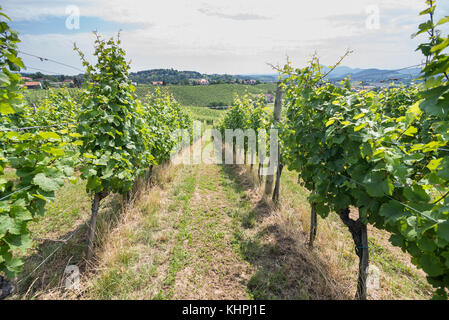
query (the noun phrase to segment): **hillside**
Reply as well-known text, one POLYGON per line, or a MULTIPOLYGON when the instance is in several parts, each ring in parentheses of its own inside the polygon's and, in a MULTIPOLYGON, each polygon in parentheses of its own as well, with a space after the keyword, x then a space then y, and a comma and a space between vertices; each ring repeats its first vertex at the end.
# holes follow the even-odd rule
POLYGON ((404 82, 412 80, 419 76, 420 69, 414 68, 407 69, 401 70, 393 70, 379 69, 373 68, 367 69, 351 68, 342 66, 337 68, 329 74, 329 80, 340 80, 350 76, 351 80, 360 81, 376 82, 389 80, 396 79, 404 82))
MULTIPOLYGON (((328 79, 336 81, 344 79, 349 76, 350 76, 352 80, 359 81, 374 82, 385 81, 393 79, 397 79, 403 82, 407 82, 418 77, 420 72, 419 68, 400 69, 394 70, 370 68, 366 69, 358 68, 353 68, 345 66, 338 66, 328 75, 328 79)), ((251 79, 258 80, 262 82, 276 82, 278 78, 278 74, 250 74, 246 75, 237 75, 236 78, 244 80, 251 79)), ((323 65, 323 71, 328 72, 330 68, 323 65)))
MULTIPOLYGON (((276 88, 276 84, 272 83, 268 83, 266 84, 252 85, 230 84, 222 84, 203 86, 185 86, 179 85, 167 86, 163 86, 162 90, 167 91, 174 95, 175 99, 184 106, 194 106, 205 107, 213 105, 223 105, 227 106, 232 105, 233 99, 235 95, 242 95, 246 92, 253 94, 264 94, 269 93, 273 94, 276 88)), ((139 85, 136 90, 136 93, 139 98, 143 98, 147 94, 155 90, 156 86, 139 85)))

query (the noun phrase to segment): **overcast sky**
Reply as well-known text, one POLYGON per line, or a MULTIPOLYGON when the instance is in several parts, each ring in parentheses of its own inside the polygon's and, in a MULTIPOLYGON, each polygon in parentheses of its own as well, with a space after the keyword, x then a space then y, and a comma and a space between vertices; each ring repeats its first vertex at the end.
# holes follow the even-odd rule
MULTIPOLYGON (((287 55, 295 66, 302 66, 316 50, 324 64, 332 64, 349 48, 355 51, 342 63, 349 67, 395 69, 420 63, 422 59, 419 53, 414 52, 420 40, 412 40, 410 36, 425 19, 417 15, 424 7, 425 0, 208 0, 52 0, 2 0, 3 11, 15 21, 11 24, 19 32, 21 40, 20 50, 50 58, 81 68, 81 64, 77 55, 73 50, 73 41, 88 55, 93 51, 93 36, 91 31, 96 29, 107 37, 122 29, 121 37, 128 57, 132 62, 132 71, 159 68, 174 68, 180 70, 193 70, 205 73, 247 74, 252 73, 273 73, 267 63, 284 64, 287 55), (73 6, 80 11, 79 28, 76 28, 76 19, 71 18, 70 13, 76 13, 73 6)), ((25 65, 58 73, 73 74, 76 70, 23 55, 25 65)), ((449 13, 449 0, 440 0, 439 16, 449 13)))

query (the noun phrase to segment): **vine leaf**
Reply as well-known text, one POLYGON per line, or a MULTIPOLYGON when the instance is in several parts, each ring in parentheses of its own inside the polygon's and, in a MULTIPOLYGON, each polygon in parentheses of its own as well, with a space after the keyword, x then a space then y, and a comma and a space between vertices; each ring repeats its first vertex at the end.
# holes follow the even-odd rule
POLYGON ((43 190, 47 192, 49 192, 56 191, 60 186, 55 179, 49 178, 44 174, 42 173, 38 173, 33 179, 33 184, 38 186, 43 190))

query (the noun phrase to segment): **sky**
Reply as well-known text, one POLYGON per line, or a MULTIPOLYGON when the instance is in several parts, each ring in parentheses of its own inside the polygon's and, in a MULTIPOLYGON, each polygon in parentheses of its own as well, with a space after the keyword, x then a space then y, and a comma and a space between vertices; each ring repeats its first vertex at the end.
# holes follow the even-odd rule
MULTIPOLYGON (((18 48, 24 52, 45 57, 82 69, 79 57, 73 50, 73 42, 93 61, 92 57, 94 36, 91 31, 96 30, 105 37, 115 36, 122 29, 120 37, 133 71, 161 68, 198 71, 203 73, 252 74, 274 73, 268 64, 283 65, 288 58, 295 66, 303 66, 316 51, 322 64, 333 65, 348 48, 354 52, 344 60, 343 65, 356 68, 371 68, 394 69, 422 63, 422 55, 414 51, 423 38, 411 39, 419 24, 426 20, 417 14, 425 8, 425 0, 212 0, 69 0, 2 0, 3 11, 14 21, 10 25, 19 32, 21 43, 18 48)), ((79 74, 78 70, 28 56, 21 55, 30 73, 40 69, 48 73, 79 74)), ((449 0, 439 0, 437 18, 449 13, 449 0)))

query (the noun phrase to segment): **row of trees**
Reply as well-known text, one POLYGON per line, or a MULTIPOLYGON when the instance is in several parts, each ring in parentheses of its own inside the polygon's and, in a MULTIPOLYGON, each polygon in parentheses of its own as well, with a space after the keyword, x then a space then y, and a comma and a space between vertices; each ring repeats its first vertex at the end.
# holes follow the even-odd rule
MULTIPOLYGON (((155 69, 151 70, 145 70, 129 74, 132 81, 142 84, 152 84, 153 81, 161 81, 165 85, 193 85, 197 84, 196 80, 203 79, 207 79, 210 85, 211 84, 238 83, 245 84, 247 80, 230 75, 222 74, 203 74, 193 71, 180 71, 172 69, 155 69)), ((257 79, 256 84, 261 83, 257 79)))

